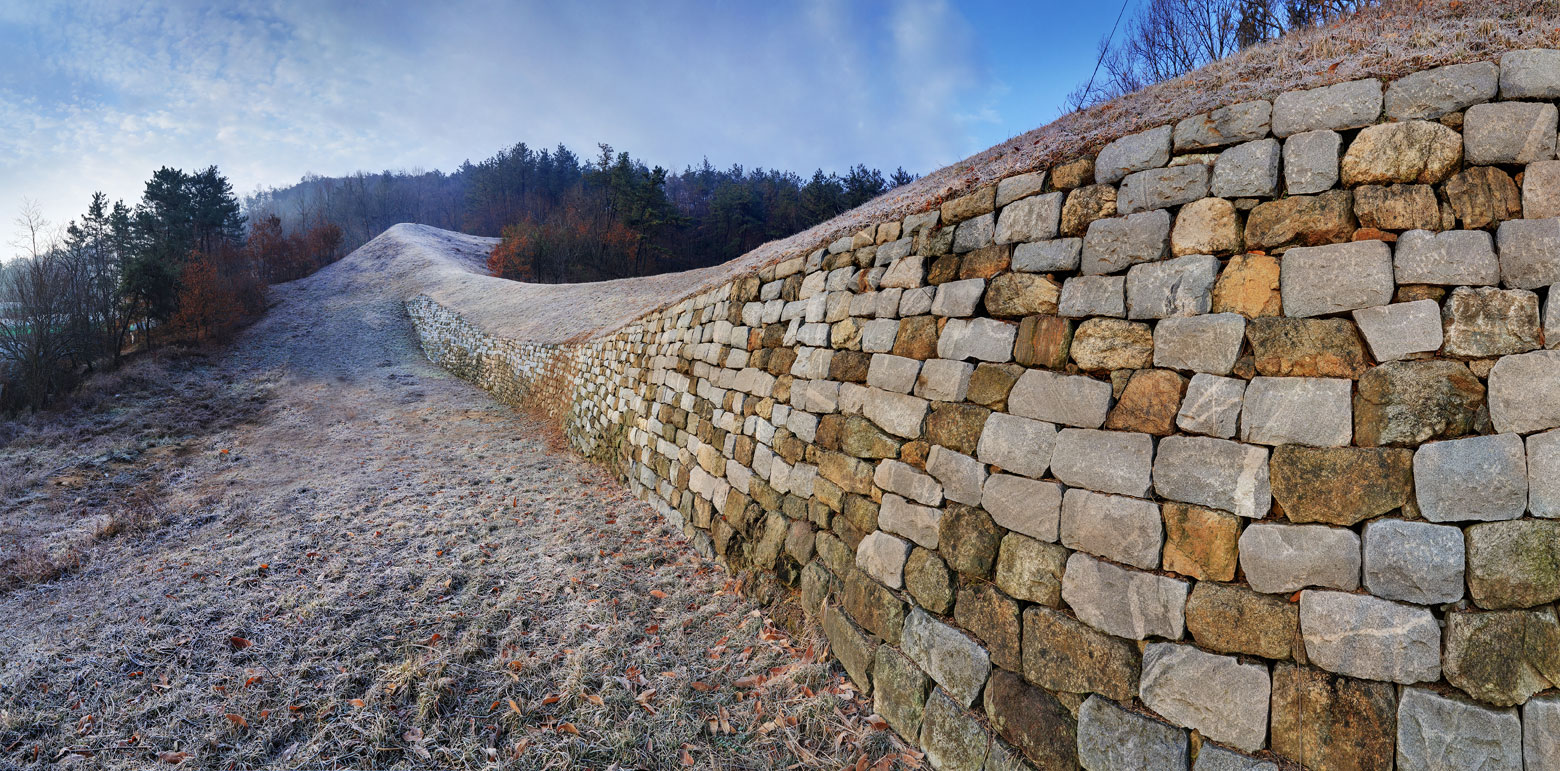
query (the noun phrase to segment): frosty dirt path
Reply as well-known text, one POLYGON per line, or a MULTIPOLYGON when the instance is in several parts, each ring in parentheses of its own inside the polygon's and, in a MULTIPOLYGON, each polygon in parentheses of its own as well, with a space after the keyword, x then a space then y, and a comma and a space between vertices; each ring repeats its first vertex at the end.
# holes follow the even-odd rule
MULTIPOLYGON (((875 762, 898 743, 867 725, 866 708, 804 641, 774 628, 767 614, 795 612, 786 605, 760 610, 738 593, 730 575, 700 558, 599 469, 547 447, 541 427, 425 362, 400 305, 427 266, 425 256, 384 238, 310 278, 278 288, 276 306, 227 350, 190 375, 265 393, 254 418, 188 436, 156 475, 163 526, 97 543, 79 568, 52 582, 20 586, 0 597, 0 764, 122 768, 179 762, 183 767, 758 768, 849 764, 865 752, 875 762)), ((485 245, 462 237, 445 245, 468 259, 485 245)), ((43 483, 23 498, 42 501, 61 482, 43 483)))

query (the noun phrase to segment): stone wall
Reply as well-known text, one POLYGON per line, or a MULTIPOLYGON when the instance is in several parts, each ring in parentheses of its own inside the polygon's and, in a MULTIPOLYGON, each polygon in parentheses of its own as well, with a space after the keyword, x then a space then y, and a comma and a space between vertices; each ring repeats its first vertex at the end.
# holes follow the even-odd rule
POLYGON ((407 305, 429 357, 509 402, 544 410, 560 422, 577 449, 606 463, 708 554, 798 588, 850 678, 873 695, 878 713, 938 768, 1251 769, 1299 764, 1312 769, 1560 769, 1560 350, 1560 236, 1560 161, 1556 160, 1560 51, 1540 50, 1413 74, 1393 82, 1357 81, 1230 106, 1112 142, 1095 157, 1021 175, 767 267, 582 344, 549 346, 496 338, 424 296, 407 305))

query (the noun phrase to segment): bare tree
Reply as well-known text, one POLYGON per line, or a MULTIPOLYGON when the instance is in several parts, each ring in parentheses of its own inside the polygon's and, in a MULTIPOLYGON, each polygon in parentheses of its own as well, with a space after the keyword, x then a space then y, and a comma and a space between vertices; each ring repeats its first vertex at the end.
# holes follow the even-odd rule
POLYGON ((65 261, 51 242, 47 224, 36 202, 26 200, 16 222, 21 234, 12 244, 20 250, 17 259, 6 268, 0 290, 0 306, 6 310, 0 321, 0 358, 9 364, 18 393, 13 400, 35 409, 41 407, 50 395, 61 388, 68 375, 66 364, 71 354, 70 341, 66 327, 70 309, 69 276, 65 261))

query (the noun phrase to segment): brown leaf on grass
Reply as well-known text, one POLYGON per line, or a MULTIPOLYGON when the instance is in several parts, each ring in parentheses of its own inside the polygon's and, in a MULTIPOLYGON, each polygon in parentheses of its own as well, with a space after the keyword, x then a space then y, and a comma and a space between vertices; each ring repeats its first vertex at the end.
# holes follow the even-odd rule
POLYGON ((577 736, 581 733, 572 722, 566 722, 559 725, 556 730, 560 733, 568 733, 568 734, 577 736))
POLYGON ((253 642, 242 637, 236 636, 231 636, 229 641, 233 651, 242 650, 253 645, 253 642))
POLYGON ((693 681, 690 685, 695 691, 706 692, 713 690, 715 686, 702 681, 693 681))
POLYGON ((243 728, 248 728, 248 721, 241 715, 229 713, 224 716, 236 727, 243 728))
POLYGON ((348 701, 353 706, 357 708, 361 708, 365 707, 365 701, 359 698, 355 698, 348 701))
POLYGON ((733 685, 737 688, 752 688, 756 687, 762 683, 764 679, 762 675, 750 675, 736 680, 733 685))
POLYGON ((665 599, 668 595, 664 591, 658 590, 652 590, 649 594, 653 597, 660 599, 665 599))
POLYGON ((591 694, 584 695, 584 699, 597 706, 604 706, 604 701, 599 695, 591 694))
POLYGON ((181 763, 188 757, 188 753, 184 752, 178 752, 166 751, 158 754, 157 757, 161 762, 173 765, 177 765, 181 763))
POLYGON ((518 715, 522 716, 524 714, 514 699, 509 699, 508 704, 512 711, 518 715))

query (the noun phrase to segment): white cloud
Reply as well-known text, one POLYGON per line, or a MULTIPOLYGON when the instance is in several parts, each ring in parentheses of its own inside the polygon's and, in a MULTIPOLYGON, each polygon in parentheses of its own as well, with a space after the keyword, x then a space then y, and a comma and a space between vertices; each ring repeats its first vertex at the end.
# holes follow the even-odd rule
POLYGON ((132 202, 155 167, 221 165, 240 192, 290 183, 306 172, 341 174, 359 169, 448 168, 521 140, 545 147, 561 142, 587 157, 603 141, 653 162, 680 168, 701 160, 809 171, 863 162, 890 170, 897 165, 924 172, 974 151, 969 122, 986 120, 991 108, 974 34, 957 11, 941 0, 909 0, 886 9, 869 0, 793 4, 621 3, 512 3, 484 0, 434 4, 324 4, 302 0, 247 4, 181 2, 136 6, 104 0, 61 0, 0 8, 0 222, 6 222, 24 195, 41 200, 50 219, 63 221, 79 213, 94 189, 132 202))

